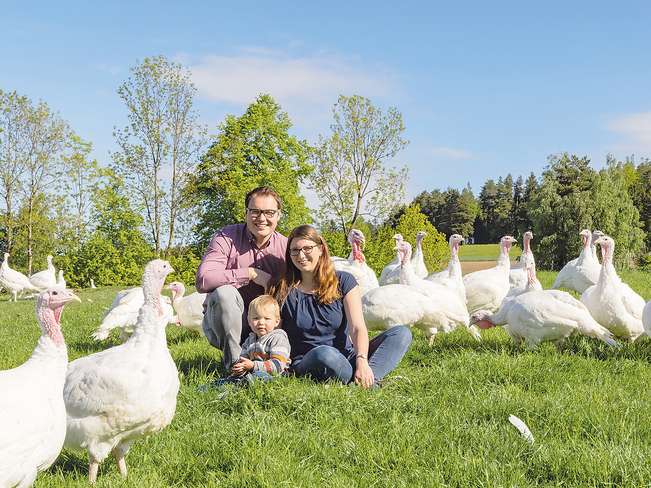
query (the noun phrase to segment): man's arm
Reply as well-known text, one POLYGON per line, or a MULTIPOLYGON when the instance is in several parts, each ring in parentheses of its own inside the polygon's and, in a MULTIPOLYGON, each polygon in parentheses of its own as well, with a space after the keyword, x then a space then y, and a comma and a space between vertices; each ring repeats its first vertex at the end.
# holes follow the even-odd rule
POLYGON ((203 293, 209 293, 218 287, 226 284, 230 284, 238 288, 247 284, 251 281, 250 268, 226 269, 228 261, 229 252, 232 245, 232 240, 224 235, 220 232, 213 237, 198 269, 196 277, 196 287, 198 292, 203 293))

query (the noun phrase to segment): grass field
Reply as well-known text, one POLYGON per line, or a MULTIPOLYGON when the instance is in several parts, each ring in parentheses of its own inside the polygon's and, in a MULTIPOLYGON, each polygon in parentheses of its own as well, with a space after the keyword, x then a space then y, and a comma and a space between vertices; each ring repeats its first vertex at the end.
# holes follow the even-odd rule
MULTIPOLYGON (((497 258, 500 252, 499 244, 465 244, 459 247, 459 257, 460 261, 496 261, 497 258)), ((520 255, 522 251, 520 247, 515 246, 511 248, 509 255, 512 261, 516 259, 520 255)))
MULTIPOLYGON (((219 373, 219 354, 201 338, 178 328, 168 327, 168 342, 182 379, 175 420, 164 432, 136 443, 126 459, 131 473, 125 482, 119 476, 112 458, 101 466, 97 487, 196 487, 329 486, 426 487, 651 486, 651 366, 651 339, 645 339, 616 351, 589 339, 572 338, 561 353, 548 344, 533 352, 517 350, 500 328, 483 332, 484 342, 476 343, 464 330, 438 337, 432 348, 418 331, 408 355, 382 388, 372 391, 334 384, 315 384, 307 380, 286 378, 236 391, 219 401, 215 392, 201 394, 195 389, 219 373), (506 419, 513 413, 527 422, 537 440, 533 446, 524 442, 506 419)), ((5 294, 0 299, 0 371, 20 364, 30 355, 39 333, 33 313, 34 301, 7 303, 5 294)), ((83 303, 67 306, 62 320, 71 360, 116 343, 115 334, 107 344, 96 344, 89 337, 117 289, 80 290, 83 303)), ((36 487, 87 487, 87 454, 64 451, 53 467, 38 476, 36 487)), ((623 278, 647 300, 651 299, 651 275, 632 271, 623 278)), ((539 272, 543 286, 550 286, 555 273, 539 272)))

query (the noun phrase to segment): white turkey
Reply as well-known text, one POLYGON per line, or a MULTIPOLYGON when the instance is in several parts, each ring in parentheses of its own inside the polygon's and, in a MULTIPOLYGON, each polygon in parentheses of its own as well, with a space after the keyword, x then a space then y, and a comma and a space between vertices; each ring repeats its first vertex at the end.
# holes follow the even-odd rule
POLYGON ((203 305, 206 297, 206 293, 201 293, 195 292, 189 295, 185 296, 185 285, 181 282, 172 282, 166 287, 172 291, 172 305, 176 314, 177 320, 177 324, 195 331, 203 335, 203 329, 202 325, 203 317, 203 305))
POLYGON ((16 302, 18 294, 26 291, 35 292, 39 292, 41 291, 32 284, 27 276, 9 267, 9 253, 4 253, 4 259, 2 264, 0 267, 0 285, 9 290, 12 294, 14 302, 16 302))
POLYGON ((428 276, 426 280, 441 284, 455 291, 464 302, 466 302, 466 294, 460 261, 458 255, 460 245, 464 240, 463 236, 456 234, 452 234, 449 239, 450 255, 450 260, 446 269, 440 272, 434 273, 428 276))
POLYGON ((64 391, 64 397, 67 413, 66 447, 87 449, 89 457, 89 479, 92 484, 96 481, 99 464, 113 452, 122 477, 126 477, 127 469, 125 457, 132 443, 141 437, 158 432, 170 424, 174 416, 179 385, 178 372, 167 347, 165 331, 167 322, 161 302, 161 292, 166 276, 174 270, 168 262, 157 259, 147 264, 143 276, 144 304, 140 310, 134 333, 125 343, 76 360, 69 364, 64 391))
POLYGON ((363 295, 368 291, 379 286, 377 277, 372 269, 367 264, 362 249, 365 242, 365 236, 360 230, 352 229, 349 234, 348 241, 351 244, 352 250, 348 258, 332 257, 333 264, 336 270, 350 272, 356 279, 360 288, 361 295, 363 295))
POLYGON ((509 252, 515 240, 512 236, 502 236, 500 243, 500 253, 495 267, 470 273, 464 276, 463 280, 466 291, 468 311, 472 314, 474 312, 480 310, 496 311, 500 306, 502 301, 509 291, 510 286, 509 282, 510 264, 509 252))
POLYGON ((415 272, 416 276, 422 279, 426 278, 428 275, 428 271, 426 267, 424 259, 424 255, 422 247, 422 242, 424 238, 427 234, 425 231, 419 231, 416 236, 416 249, 412 256, 411 263, 415 272))
POLYGON ((647 302, 643 310, 643 326, 645 331, 648 336, 651 336, 651 301, 647 302))
POLYGON ((633 341, 644 333, 642 318, 645 302, 643 298, 632 290, 629 286, 621 281, 613 265, 613 259, 615 243, 609 236, 603 236, 597 239, 596 244, 601 245, 602 259, 601 270, 597 283, 585 290, 581 296, 581 300, 590 312, 596 321, 611 331, 615 336, 633 341))
POLYGON ((528 348, 536 348, 541 342, 552 341, 559 347, 565 339, 575 332, 600 340, 611 346, 620 346, 613 338, 612 333, 595 321, 586 307, 567 292, 556 290, 532 290, 510 299, 505 300, 499 310, 495 313, 483 310, 474 313, 471 317, 471 322, 476 323, 482 328, 488 328, 497 325, 508 324, 507 332, 519 346, 523 341, 528 348))
MULTIPOLYGON (((436 309, 436 302, 426 295, 415 288, 404 284, 389 284, 371 290, 362 297, 362 310, 367 327, 371 330, 385 330, 397 325, 417 326, 426 330, 428 337, 432 338, 439 329, 448 332, 455 328, 457 324, 450 324, 448 319, 441 311, 436 309), (433 333, 429 333, 429 328, 433 329, 433 333)), ((407 255, 405 244, 410 247, 409 243, 401 242, 398 251, 401 262, 404 266, 410 266, 409 259, 411 255, 407 255)))
POLYGON ((524 287, 527 282, 527 266, 530 262, 535 264, 534 254, 532 253, 530 243, 533 238, 533 233, 530 231, 526 231, 523 235, 523 248, 519 264, 511 268, 509 277, 510 287, 524 287))
POLYGON ((71 292, 66 290, 48 289, 36 298, 36 315, 41 331, 41 335, 31 357, 19 367, 10 370, 0 371, 0 443, 0 487, 31 487, 38 472, 48 468, 58 456, 63 446, 66 428, 66 413, 62 395, 68 361, 67 350, 61 330, 60 321, 64 305, 72 300, 80 300, 71 292))
MULTIPOLYGON (((404 241, 399 244, 400 252, 406 255, 405 261, 401 264, 400 283, 410 286, 427 296, 429 301, 429 309, 430 316, 426 323, 420 322, 415 325, 424 331, 431 345, 437 332, 441 331, 448 332, 459 326, 469 327, 469 315, 465 303, 456 291, 443 285, 422 279, 417 277, 411 263, 411 246, 409 242, 404 241)), ((476 340, 481 340, 479 333, 474 329, 468 329, 476 340)))
POLYGON ((604 235, 599 231, 595 231, 594 235, 588 229, 583 229, 580 233, 582 241, 582 251, 578 257, 568 262, 561 270, 558 274, 552 286, 556 289, 561 287, 574 290, 582 294, 587 288, 597 283, 601 268, 600 264, 596 256, 593 252, 595 248, 593 238, 599 234, 604 235))
MULTIPOLYGON (((136 287, 118 292, 98 328, 91 336, 94 340, 106 340, 112 329, 120 329, 120 339, 124 341, 133 332, 133 328, 138 318, 138 314, 140 309, 144 303, 144 296, 142 287, 136 287)), ((169 297, 162 296, 161 301, 165 314, 168 319, 169 323, 176 323, 176 318, 169 297)))
POLYGON ((380 286, 395 283, 399 283, 400 267, 400 257, 398 252, 398 248, 399 244, 403 241, 403 236, 400 234, 396 234, 393 236, 395 243, 396 257, 388 264, 384 267, 379 278, 379 282, 380 286))
POLYGON ((595 243, 597 239, 605 235, 602 231, 598 230, 594 230, 592 231, 591 240, 591 249, 593 256, 596 261, 599 261, 598 255, 595 243))
POLYGON ((46 259, 47 261, 47 269, 36 273, 30 276, 29 279, 32 285, 42 291, 48 288, 53 287, 57 285, 57 277, 56 270, 52 262, 53 256, 49 254, 46 259))
POLYGON ((66 281, 64 277, 64 271, 60 269, 59 269, 58 273, 58 277, 56 283, 56 287, 65 289, 67 285, 66 281))

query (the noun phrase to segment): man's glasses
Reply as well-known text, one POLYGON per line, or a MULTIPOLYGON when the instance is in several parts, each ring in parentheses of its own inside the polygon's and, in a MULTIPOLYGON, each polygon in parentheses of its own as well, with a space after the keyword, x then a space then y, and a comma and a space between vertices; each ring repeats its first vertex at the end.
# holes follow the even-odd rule
POLYGON ((259 218, 263 213, 266 218, 271 219, 275 217, 279 212, 279 210, 275 210, 271 209, 266 210, 247 208, 248 213, 254 218, 259 218))
POLYGON ((314 244, 316 245, 309 246, 305 246, 301 248, 290 248, 290 255, 293 256, 298 256, 302 250, 305 256, 306 255, 310 255, 312 253, 313 249, 319 246, 320 245, 314 244))

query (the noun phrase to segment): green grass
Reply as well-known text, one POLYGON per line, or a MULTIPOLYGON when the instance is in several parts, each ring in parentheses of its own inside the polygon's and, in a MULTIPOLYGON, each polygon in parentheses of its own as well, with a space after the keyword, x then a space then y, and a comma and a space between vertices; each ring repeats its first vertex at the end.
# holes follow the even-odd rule
MULTIPOLYGON (((440 486, 452 487, 605 486, 648 486, 651 482, 651 367, 651 340, 645 339, 616 351, 591 339, 571 338, 562 353, 548 344, 533 352, 517 350, 501 328, 485 331, 483 343, 477 343, 463 330, 437 338, 432 348, 418 331, 408 355, 382 388, 373 392, 335 384, 315 384, 307 380, 287 378, 234 391, 221 401, 214 392, 200 394, 195 389, 219 373, 219 353, 195 334, 173 327, 168 327, 168 342, 182 378, 175 421, 163 432, 136 443, 127 457, 129 479, 122 481, 112 459, 105 461, 100 470, 97 487, 153 487, 372 486, 383 487, 440 486), (528 424, 537 440, 533 446, 523 441, 507 420, 509 414, 516 414, 528 424)), ((31 353, 38 336, 32 301, 7 303, 4 295, 0 300, 0 370, 20 365, 31 353)), ((116 343, 98 345, 89 338, 116 289, 81 290, 82 304, 72 304, 64 310, 63 327, 72 360, 116 343)), ((35 487, 87 487, 87 454, 64 451, 52 468, 39 475, 35 487)), ((648 300, 651 296, 651 275, 631 271, 623 277, 648 300)), ((550 286, 556 273, 539 272, 543 285, 550 286)))
MULTIPOLYGON (((460 261, 496 261, 500 253, 499 244, 465 244, 459 247, 459 257, 460 261)), ((511 260, 515 260, 521 253, 521 248, 514 246, 509 253, 511 260)))

